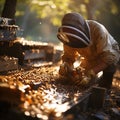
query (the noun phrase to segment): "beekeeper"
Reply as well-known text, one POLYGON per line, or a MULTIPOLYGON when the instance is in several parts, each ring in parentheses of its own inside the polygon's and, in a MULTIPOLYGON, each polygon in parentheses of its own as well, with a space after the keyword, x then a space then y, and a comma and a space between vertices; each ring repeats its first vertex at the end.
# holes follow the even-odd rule
MULTIPOLYGON (((57 37, 63 44, 63 50, 62 63, 59 70, 59 74, 63 76, 66 75, 73 75, 70 72, 74 69, 73 65, 75 61, 79 58, 81 58, 80 60, 81 62, 79 71, 79 73, 77 68, 77 73, 80 79, 81 77, 81 68, 83 68, 85 78, 84 80, 84 76, 79 82, 81 84, 86 84, 90 82, 91 78, 96 77, 96 76, 99 72, 103 71, 103 74, 99 83, 99 87, 104 87, 108 89, 110 89, 112 84, 113 76, 116 70, 116 64, 118 63, 119 59, 119 47, 117 41, 113 38, 105 27, 101 24, 93 20, 86 20, 78 13, 68 13, 64 15, 62 20, 61 25, 58 29, 57 37), (66 68, 67 65, 67 70, 66 68)), ((74 81, 76 77, 73 76, 74 81)))

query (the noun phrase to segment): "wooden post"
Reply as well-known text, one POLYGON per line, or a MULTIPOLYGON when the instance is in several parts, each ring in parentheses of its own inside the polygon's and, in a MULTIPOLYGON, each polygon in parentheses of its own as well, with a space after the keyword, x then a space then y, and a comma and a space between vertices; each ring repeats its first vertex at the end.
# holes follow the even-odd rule
POLYGON ((105 98, 106 89, 101 87, 94 86, 94 88, 93 86, 91 91, 92 93, 90 97, 89 103, 89 107, 95 109, 97 109, 102 108, 104 104, 105 98))

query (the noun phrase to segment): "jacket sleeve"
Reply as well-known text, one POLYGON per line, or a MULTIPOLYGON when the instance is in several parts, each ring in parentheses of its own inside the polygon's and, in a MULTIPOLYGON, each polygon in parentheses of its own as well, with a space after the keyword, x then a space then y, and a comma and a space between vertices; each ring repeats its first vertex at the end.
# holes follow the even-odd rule
POLYGON ((98 54, 100 55, 100 59, 104 62, 109 65, 112 64, 116 64, 119 60, 119 52, 120 54, 118 44, 114 39, 107 31, 108 30, 103 30, 103 32, 98 39, 97 43, 96 41, 96 46, 98 54))

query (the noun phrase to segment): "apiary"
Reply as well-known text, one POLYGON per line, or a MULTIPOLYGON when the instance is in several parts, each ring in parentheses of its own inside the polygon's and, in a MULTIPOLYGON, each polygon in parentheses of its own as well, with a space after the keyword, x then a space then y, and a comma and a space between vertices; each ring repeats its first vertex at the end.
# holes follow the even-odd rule
MULTIPOLYGON (((105 93, 105 89, 99 87, 95 84, 86 87, 80 86, 75 85, 77 84, 71 84, 71 82, 59 79, 59 75, 58 73, 59 67, 59 63, 53 63, 49 65, 48 64, 44 66, 44 65, 37 67, 31 66, 33 67, 27 66, 25 66, 20 69, 12 71, 10 71, 5 74, 0 74, 0 94, 1 92, 0 101, 0 118, 4 120, 9 120, 9 116, 10 117, 14 120, 18 119, 23 120, 70 120, 68 119, 75 120, 73 116, 73 114, 78 115, 81 113, 86 113, 90 109, 94 109, 98 110, 102 108, 105 102, 110 100, 112 100, 107 98, 106 100, 104 99, 105 93), (6 113, 6 110, 10 112, 6 113)), ((119 88, 119 81, 115 74, 113 82, 113 87, 118 88, 119 88)), ((114 95, 112 92, 111 97, 114 97, 114 101, 116 101, 119 105, 119 94, 116 99, 114 95)), ((108 105, 106 109, 108 110, 108 105)), ((116 73, 119 74, 119 72, 116 73)))

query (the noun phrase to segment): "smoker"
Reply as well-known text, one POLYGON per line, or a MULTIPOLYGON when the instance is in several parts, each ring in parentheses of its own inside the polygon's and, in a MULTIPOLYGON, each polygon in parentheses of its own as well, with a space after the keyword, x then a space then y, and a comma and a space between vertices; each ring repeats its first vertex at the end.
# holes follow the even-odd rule
POLYGON ((6 18, 0 18, 0 41, 9 41, 17 39, 16 38, 16 32, 18 31, 19 27, 15 25, 15 20, 6 18))
POLYGON ((1 17, 0 20, 0 56, 6 56, 18 58, 18 62, 21 66, 23 64, 24 54, 23 56, 22 44, 21 46, 20 42, 18 42, 18 38, 17 37, 18 33, 20 30, 19 26, 15 25, 15 20, 13 19, 5 18, 1 17))

